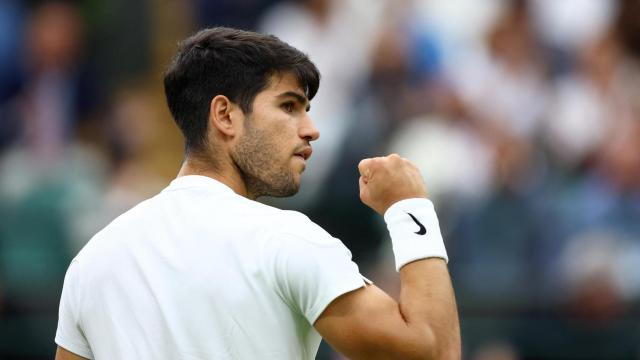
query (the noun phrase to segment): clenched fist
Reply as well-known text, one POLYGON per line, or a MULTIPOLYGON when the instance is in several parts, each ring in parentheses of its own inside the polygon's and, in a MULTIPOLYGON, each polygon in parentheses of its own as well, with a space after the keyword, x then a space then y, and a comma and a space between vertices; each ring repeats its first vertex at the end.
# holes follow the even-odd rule
POLYGON ((358 166, 360 174, 359 182, 360 190, 360 198, 362 202, 383 216, 385 211, 393 204, 401 200, 412 198, 426 198, 427 194, 425 185, 418 169, 415 165, 408 160, 395 154, 384 157, 379 157, 362 160, 358 166))

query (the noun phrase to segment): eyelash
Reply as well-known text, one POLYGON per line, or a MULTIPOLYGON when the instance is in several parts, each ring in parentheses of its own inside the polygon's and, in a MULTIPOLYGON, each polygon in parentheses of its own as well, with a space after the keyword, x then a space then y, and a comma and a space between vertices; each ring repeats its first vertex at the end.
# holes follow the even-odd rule
POLYGON ((293 102, 287 102, 283 104, 282 103, 282 107, 285 111, 286 112, 290 113, 294 111, 295 105, 293 102))

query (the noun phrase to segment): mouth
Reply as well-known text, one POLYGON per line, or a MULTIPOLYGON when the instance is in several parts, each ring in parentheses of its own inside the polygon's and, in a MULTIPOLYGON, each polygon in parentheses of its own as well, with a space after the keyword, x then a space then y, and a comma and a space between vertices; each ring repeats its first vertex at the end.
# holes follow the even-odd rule
POLYGON ((307 160, 311 157, 312 153, 313 152, 311 147, 308 146, 294 153, 294 157, 295 156, 299 157, 306 161, 307 160))

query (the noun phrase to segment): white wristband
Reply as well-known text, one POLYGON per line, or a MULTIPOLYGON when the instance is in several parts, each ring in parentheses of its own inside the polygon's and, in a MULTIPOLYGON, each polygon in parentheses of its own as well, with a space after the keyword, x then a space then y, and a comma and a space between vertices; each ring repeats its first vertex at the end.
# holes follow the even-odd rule
POLYGON ((448 262, 448 258, 441 233, 436 213, 432 202, 425 198, 411 198, 394 203, 384 214, 384 218, 391 237, 397 270, 410 262, 422 259, 434 257, 441 258, 448 262))

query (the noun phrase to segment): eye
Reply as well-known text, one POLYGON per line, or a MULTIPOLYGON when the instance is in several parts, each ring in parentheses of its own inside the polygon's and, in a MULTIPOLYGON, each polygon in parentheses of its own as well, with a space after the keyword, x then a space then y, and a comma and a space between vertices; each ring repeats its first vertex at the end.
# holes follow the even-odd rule
POLYGON ((295 104, 292 102, 286 102, 281 105, 282 109, 286 112, 289 113, 293 112, 295 108, 295 104))

